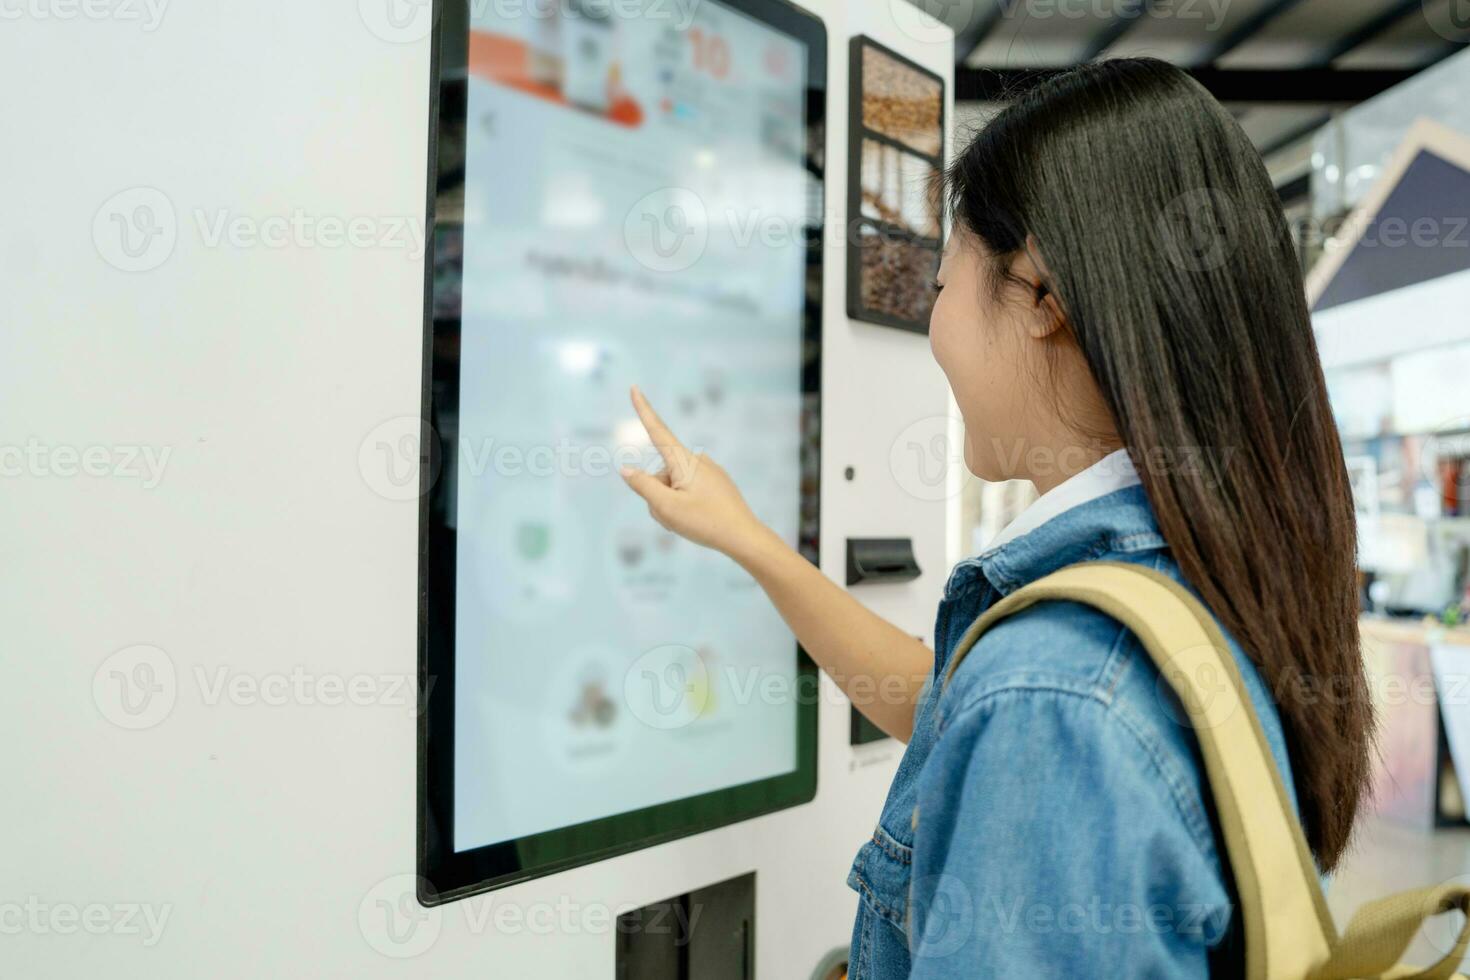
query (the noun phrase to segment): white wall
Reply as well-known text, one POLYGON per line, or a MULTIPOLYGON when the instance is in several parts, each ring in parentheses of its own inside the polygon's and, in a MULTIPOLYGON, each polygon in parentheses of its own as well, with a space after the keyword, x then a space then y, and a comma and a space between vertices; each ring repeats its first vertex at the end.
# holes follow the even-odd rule
MULTIPOLYGON (((813 804, 426 912, 391 926, 377 900, 406 898, 414 865, 416 717, 396 683, 416 674, 416 501, 392 502, 371 491, 358 467, 359 446, 378 424, 419 411, 422 277, 420 254, 399 225, 424 215, 428 41, 389 42, 377 1, 143 4, 141 0, 30 0, 0 8, 0 68, 5 84, 0 313, 0 739, 0 975, 34 977, 613 976, 613 913, 755 869, 758 873, 758 972, 765 978, 805 977, 825 949, 846 942, 856 898, 842 884, 853 852, 869 833, 899 749, 892 743, 849 749, 846 705, 822 706, 819 795, 813 804), (277 244, 212 239, 214 222, 239 218, 268 232, 294 217, 365 221, 372 245, 331 247, 304 230, 277 244), (120 252, 112 217, 144 202, 174 234, 135 259, 120 252), (311 693, 248 688, 293 679, 366 679, 366 705, 323 704, 311 693), (140 716, 122 710, 113 671, 158 688, 140 716), (232 680, 247 687, 216 695, 213 684, 232 680)), ((826 278, 823 568, 840 580, 847 535, 913 534, 926 575, 911 585, 873 591, 873 605, 926 639, 945 572, 944 502, 916 499, 917 474, 889 468, 894 443, 943 425, 948 396, 923 338, 846 321, 841 250, 832 249, 826 278)), ((821 0, 830 31, 828 213, 840 218, 845 197, 846 37, 861 28, 949 76, 952 45, 904 14, 905 35, 885 2, 821 0)))

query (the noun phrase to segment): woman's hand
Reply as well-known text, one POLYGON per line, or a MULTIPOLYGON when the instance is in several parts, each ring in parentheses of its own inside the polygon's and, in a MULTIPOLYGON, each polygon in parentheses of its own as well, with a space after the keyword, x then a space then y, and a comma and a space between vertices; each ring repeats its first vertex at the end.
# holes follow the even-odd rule
POLYGON ((636 385, 631 391, 632 403, 666 468, 656 475, 627 466, 621 472, 628 485, 648 503, 651 516, 662 526, 699 545, 713 548, 739 561, 758 545, 774 535, 753 513, 724 469, 703 453, 693 453, 683 446, 652 408, 636 385))
POLYGON ((719 550, 738 562, 763 589, 808 654, 834 678, 857 707, 886 732, 906 742, 912 733, 917 697, 932 674, 935 655, 921 641, 868 610, 754 516, 726 471, 703 454, 692 453, 671 433, 635 386, 632 390, 632 403, 667 468, 656 476, 630 467, 622 471, 625 480, 649 505, 650 514, 666 528, 698 544, 719 550))

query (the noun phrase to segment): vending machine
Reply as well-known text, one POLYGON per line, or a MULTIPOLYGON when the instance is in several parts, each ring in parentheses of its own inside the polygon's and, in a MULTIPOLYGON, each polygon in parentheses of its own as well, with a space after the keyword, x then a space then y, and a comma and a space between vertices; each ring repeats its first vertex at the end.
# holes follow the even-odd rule
MULTIPOLYGON (((33 254, 17 303, 57 314, 26 334, 27 353, 71 372, 62 386, 38 371, 6 384, 41 439, 154 448, 155 481, 20 482, 15 505, 36 518, 8 544, 4 609, 19 664, 1 699, 11 797, 5 887, 30 926, 0 940, 0 973, 19 976, 828 978, 842 975, 857 897, 846 882, 904 747, 870 726, 805 654, 753 580, 731 561, 666 532, 622 483, 623 466, 656 468, 658 456, 627 400, 636 383, 686 445, 725 466, 760 519, 865 603, 927 643, 946 571, 956 480, 949 393, 929 351, 925 319, 943 221, 927 192, 951 149, 953 34, 904 0, 360 0, 359 4, 162 8, 153 29, 93 24, 86 58, 67 47, 59 78, 17 111, 18 133, 67 151, 23 166, 36 195, 11 228, 77 223, 77 249, 33 254), (116 929, 61 928, 54 910, 96 907, 116 929)), ((67 41, 61 23, 25 23, 38 66, 67 41)))

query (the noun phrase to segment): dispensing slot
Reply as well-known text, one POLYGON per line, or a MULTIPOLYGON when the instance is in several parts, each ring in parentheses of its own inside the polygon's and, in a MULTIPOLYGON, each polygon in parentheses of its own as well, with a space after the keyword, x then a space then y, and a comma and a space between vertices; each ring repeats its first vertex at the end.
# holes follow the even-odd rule
POLYGON ((912 540, 908 538, 857 539, 849 538, 847 542, 847 567, 846 584, 906 582, 916 578, 922 573, 913 554, 912 540))

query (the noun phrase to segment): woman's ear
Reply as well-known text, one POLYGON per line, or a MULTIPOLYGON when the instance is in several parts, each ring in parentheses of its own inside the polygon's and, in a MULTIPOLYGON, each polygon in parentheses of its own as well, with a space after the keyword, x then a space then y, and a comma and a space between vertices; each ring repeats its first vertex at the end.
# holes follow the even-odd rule
POLYGON ((1050 287, 1051 275, 1041 255, 1039 246, 1034 236, 1028 234, 1023 251, 1016 257, 1012 273, 1030 286, 1033 316, 1028 318, 1028 331, 1034 339, 1043 339, 1067 327, 1066 315, 1055 293, 1050 287))

